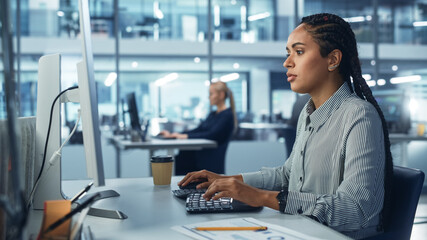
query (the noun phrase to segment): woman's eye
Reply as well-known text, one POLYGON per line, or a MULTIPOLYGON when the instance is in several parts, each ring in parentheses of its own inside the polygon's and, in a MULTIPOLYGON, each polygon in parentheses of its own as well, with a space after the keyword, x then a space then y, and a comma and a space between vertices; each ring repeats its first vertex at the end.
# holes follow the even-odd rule
POLYGON ((295 52, 299 55, 303 54, 303 51, 302 50, 298 50, 295 52))

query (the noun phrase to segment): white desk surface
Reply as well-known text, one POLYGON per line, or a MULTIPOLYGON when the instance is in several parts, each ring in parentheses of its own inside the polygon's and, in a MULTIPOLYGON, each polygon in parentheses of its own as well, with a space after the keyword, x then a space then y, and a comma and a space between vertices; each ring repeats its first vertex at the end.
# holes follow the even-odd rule
POLYGON ((170 148, 181 149, 187 149, 189 150, 207 148, 213 148, 217 147, 217 143, 215 141, 206 139, 151 139, 145 142, 133 142, 129 140, 125 140, 121 137, 111 137, 111 142, 121 149, 166 149, 170 148))
MULTIPOLYGON (((171 193, 171 189, 177 189, 176 183, 183 177, 181 176, 173 177, 171 186, 154 186, 152 178, 106 179, 107 187, 93 188, 90 192, 106 189, 113 189, 120 193, 121 197, 100 200, 94 204, 94 207, 113 209, 120 210, 128 216, 128 219, 120 220, 101 218, 91 216, 87 216, 85 220, 85 224, 90 226, 96 239, 188 239, 188 237, 171 229, 171 227, 178 225, 183 225, 222 219, 231 218, 253 217, 258 220, 288 227, 295 230, 314 236, 326 239, 348 239, 347 237, 331 229, 308 218, 302 216, 281 214, 275 210, 264 207, 260 212, 238 213, 196 214, 190 214, 185 211, 185 201, 177 198, 171 193)), ((63 181, 63 188, 65 193, 72 196, 86 185, 89 181, 81 180, 75 180, 71 181, 63 181)), ((38 211, 32 210, 30 216, 28 229, 30 233, 37 233, 41 225, 42 211, 38 211)))

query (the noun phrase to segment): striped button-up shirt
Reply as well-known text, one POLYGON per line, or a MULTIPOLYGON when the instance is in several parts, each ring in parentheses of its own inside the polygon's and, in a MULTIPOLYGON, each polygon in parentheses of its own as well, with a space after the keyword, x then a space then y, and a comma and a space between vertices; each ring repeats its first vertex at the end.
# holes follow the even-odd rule
POLYGON ((255 187, 270 190, 289 189, 285 213, 314 216, 322 223, 353 238, 362 238, 375 234, 383 204, 384 192, 384 168, 385 162, 384 139, 380 117, 372 104, 359 98, 356 94, 352 93, 348 85, 344 83, 328 100, 316 110, 310 99, 301 113, 298 122, 296 140, 290 156, 283 166, 272 168, 263 168, 257 172, 242 174, 245 183, 255 187))

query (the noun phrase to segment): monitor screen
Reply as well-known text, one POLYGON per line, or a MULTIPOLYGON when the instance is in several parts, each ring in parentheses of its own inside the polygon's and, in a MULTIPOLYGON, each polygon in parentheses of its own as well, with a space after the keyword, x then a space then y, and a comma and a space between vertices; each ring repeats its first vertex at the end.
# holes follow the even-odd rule
POLYGON ((408 100, 403 91, 399 90, 385 90, 379 91, 372 92, 381 109, 384 115, 390 133, 407 133, 410 128, 410 113, 409 109, 408 100))
POLYGON ((105 185, 103 162, 100 135, 97 95, 93 65, 94 65, 93 58, 91 35, 91 28, 89 11, 88 0, 80 0, 79 3, 80 26, 82 45, 82 52, 83 60, 77 64, 78 78, 82 119, 83 140, 84 144, 88 177, 93 178, 95 186, 101 186, 105 185))
POLYGON ((127 112, 129 113, 131 128, 134 130, 141 131, 141 126, 140 122, 138 109, 137 107, 135 94, 134 92, 126 94, 126 98, 127 102, 128 110, 127 112))

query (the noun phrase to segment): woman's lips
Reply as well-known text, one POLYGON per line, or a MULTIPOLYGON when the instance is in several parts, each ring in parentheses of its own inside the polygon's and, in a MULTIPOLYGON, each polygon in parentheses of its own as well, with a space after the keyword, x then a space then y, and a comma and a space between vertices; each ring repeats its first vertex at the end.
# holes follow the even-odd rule
POLYGON ((295 80, 297 76, 298 75, 288 74, 287 75, 288 78, 287 79, 288 82, 291 82, 295 80))

